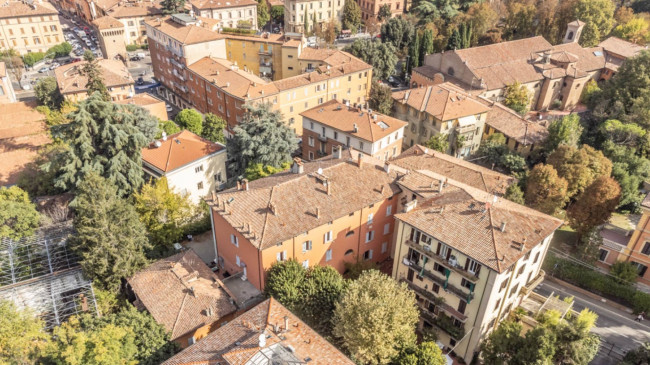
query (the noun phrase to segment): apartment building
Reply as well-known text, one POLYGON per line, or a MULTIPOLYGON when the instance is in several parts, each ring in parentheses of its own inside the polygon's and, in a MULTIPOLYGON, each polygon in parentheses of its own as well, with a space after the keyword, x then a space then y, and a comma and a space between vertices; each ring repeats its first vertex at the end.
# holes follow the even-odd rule
POLYGON ((222 190, 227 179, 226 172, 226 164, 227 158, 225 146, 219 143, 208 141, 189 131, 185 130, 169 136, 165 136, 142 149, 142 160, 144 173, 154 179, 166 178, 168 186, 182 195, 187 195, 196 204, 200 203, 203 198, 216 191, 222 190))
POLYGON ((45 52, 50 48, 65 41, 63 35, 58 13, 54 7, 48 2, 36 0, 24 0, 22 1, 6 1, 0 5, 0 50, 14 49, 21 55, 32 52, 45 52))
POLYGON ((106 15, 111 16, 123 24, 124 30, 124 42, 128 45, 137 44, 139 45, 146 44, 147 40, 145 21, 157 18, 163 16, 161 2, 157 1, 128 1, 122 2, 106 11, 106 15))
POLYGON ((258 36, 248 36, 226 33, 224 31, 223 35, 227 37, 226 45, 227 59, 236 64, 242 69, 269 80, 277 80, 288 76, 283 69, 283 64, 295 64, 293 57, 285 62, 282 57, 288 57, 287 53, 295 53, 297 56, 297 49, 302 46, 301 37, 293 38, 285 34, 274 34, 266 32, 258 36), (293 43, 297 44, 293 47, 289 46, 293 43))
MULTIPOLYGON (((98 59, 97 63, 100 70, 102 78, 112 100, 115 101, 126 99, 135 96, 134 81, 130 73, 124 64, 120 60, 98 59)), ((86 61, 82 61, 61 66, 55 69, 55 76, 59 90, 65 99, 75 102, 81 101, 87 98, 87 91, 86 86, 88 82, 88 78, 82 74, 81 70, 86 61)))
POLYGON ((382 7, 388 6, 391 12, 391 17, 397 16, 403 14, 406 0, 356 0, 361 10, 361 15, 363 22, 373 20, 377 21, 379 12, 382 7))
POLYGON ((449 144, 448 153, 458 157, 466 157, 478 150, 481 141, 488 112, 490 108, 468 93, 450 83, 446 82, 430 86, 395 92, 392 94, 393 100, 394 116, 399 119, 407 121, 409 125, 405 130, 404 143, 408 146, 423 144, 432 137, 439 135, 445 135, 449 144))
POLYGON ((505 144, 510 150, 516 152, 525 157, 529 155, 534 149, 542 147, 548 136, 546 121, 541 121, 528 120, 511 109, 506 107, 502 104, 480 98, 485 104, 490 106, 483 131, 482 140, 489 138, 489 136, 495 133, 502 133, 506 139, 505 144))
MULTIPOLYGON (((257 18, 257 1, 253 0, 200 0, 191 2, 192 9, 196 15, 203 17, 216 19, 220 21, 221 28, 235 28, 258 29, 257 18)), ((264 26, 263 23, 258 26, 264 26)))
POLYGON ((385 161, 400 154, 402 146, 402 140, 406 123, 402 121, 376 112, 355 103, 346 105, 336 100, 331 100, 301 113, 303 126, 302 143, 302 157, 309 161, 334 153, 336 149, 345 148, 350 148, 369 156, 385 161))
MULTIPOLYGON (((477 188, 422 167, 412 171, 397 182, 401 190, 399 212, 395 213, 394 255, 393 278, 406 283, 415 293, 421 313, 418 329, 424 332, 435 329, 442 344, 469 364, 479 349, 479 342, 520 303, 523 293, 537 285, 543 276, 541 267, 554 231, 561 226, 562 221, 496 196, 492 192, 477 188)), ((413 149, 424 155, 437 154, 417 146, 413 149)))
POLYGON ((284 23, 285 31, 305 34, 314 32, 318 29, 322 29, 323 24, 328 23, 332 18, 340 23, 345 0, 288 0, 284 2, 284 23), (308 24, 308 29, 305 29, 305 24, 308 24))
POLYGON ((194 345, 184 350, 165 361, 162 365, 217 364, 301 364, 324 365, 352 365, 356 364, 272 297, 270 298, 210 334, 194 345))
POLYGON ((13 103, 17 101, 12 82, 8 71, 4 62, 0 62, 0 104, 13 103))

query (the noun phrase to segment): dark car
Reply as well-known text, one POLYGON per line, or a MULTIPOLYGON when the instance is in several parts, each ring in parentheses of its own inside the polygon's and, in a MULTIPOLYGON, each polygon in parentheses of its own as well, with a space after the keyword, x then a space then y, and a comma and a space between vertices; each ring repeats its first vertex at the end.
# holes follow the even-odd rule
POLYGON ((143 85, 144 83, 144 81, 142 77, 139 77, 137 80, 137 85, 143 85))
POLYGON ((390 76, 388 79, 388 83, 393 87, 399 87, 401 83, 399 79, 393 76, 390 76))

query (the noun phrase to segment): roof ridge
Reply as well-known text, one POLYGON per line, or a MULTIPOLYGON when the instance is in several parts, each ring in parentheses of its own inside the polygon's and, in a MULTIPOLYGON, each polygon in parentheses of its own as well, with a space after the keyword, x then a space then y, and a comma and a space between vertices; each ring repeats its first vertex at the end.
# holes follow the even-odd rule
POLYGON ((178 323, 179 323, 180 317, 184 307, 187 297, 190 294, 186 292, 180 307, 179 308, 177 315, 177 317, 172 328, 171 333, 173 337, 173 335, 178 323))
MULTIPOLYGON (((269 216, 268 207, 267 205, 267 210, 265 214, 265 218, 264 224, 262 228, 262 232, 260 233, 260 237, 259 241, 260 243, 258 249, 262 249, 264 234, 266 230, 268 224, 269 216)), ((272 200, 274 191, 277 185, 275 185, 271 187, 271 189, 268 204, 272 204, 272 200)))
POLYGON ((497 248, 495 232, 494 231, 494 225, 492 217, 492 213, 491 210, 492 206, 491 206, 487 208, 488 213, 488 217, 490 222, 490 225, 491 229, 490 230, 493 244, 498 272, 501 272, 501 268, 500 261, 498 255, 499 253, 497 248))

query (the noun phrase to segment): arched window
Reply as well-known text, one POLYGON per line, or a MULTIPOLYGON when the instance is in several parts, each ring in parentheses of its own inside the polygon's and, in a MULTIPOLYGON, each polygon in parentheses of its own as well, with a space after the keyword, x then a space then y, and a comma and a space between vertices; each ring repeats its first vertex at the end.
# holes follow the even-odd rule
POLYGON ((448 73, 450 76, 454 76, 454 74, 455 72, 453 67, 449 67, 448 69, 448 73))
POLYGON ((350 249, 345 252, 345 256, 355 253, 354 252, 352 249, 350 249))
POLYGON ((574 36, 574 32, 573 31, 569 31, 568 36, 567 34, 567 38, 568 40, 572 40, 574 36))
POLYGON ((346 237, 348 237, 354 234, 354 231, 350 231, 346 233, 346 237))

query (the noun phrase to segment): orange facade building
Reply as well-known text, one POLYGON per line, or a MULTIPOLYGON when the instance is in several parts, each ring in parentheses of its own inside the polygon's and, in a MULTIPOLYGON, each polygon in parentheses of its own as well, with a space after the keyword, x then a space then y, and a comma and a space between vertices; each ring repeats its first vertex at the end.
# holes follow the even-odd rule
MULTIPOLYGON (((642 215, 626 247, 617 257, 618 261, 626 261, 630 262, 636 266, 638 271, 638 275, 637 282, 643 285, 650 286, 650 272, 647 267, 650 267, 650 195, 649 193, 641 203, 642 215)), ((601 253, 603 248, 601 245, 601 253)))

